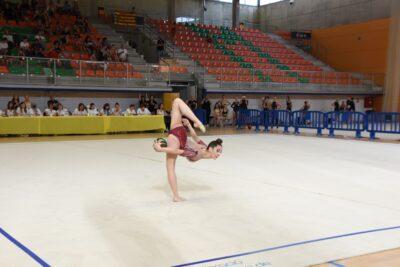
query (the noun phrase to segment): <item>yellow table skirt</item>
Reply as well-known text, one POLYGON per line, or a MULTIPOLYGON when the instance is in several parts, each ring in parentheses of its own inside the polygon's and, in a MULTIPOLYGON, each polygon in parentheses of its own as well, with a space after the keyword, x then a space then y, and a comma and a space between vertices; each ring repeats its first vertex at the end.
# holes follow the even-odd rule
POLYGON ((56 117, 16 117, 0 118, 0 134, 4 135, 7 134, 19 135, 26 134, 37 134, 48 135, 55 134, 59 135, 68 134, 99 134, 125 132, 164 130, 166 129, 163 116, 157 115, 147 116, 131 116, 127 117, 119 116, 96 117, 84 116, 56 117))

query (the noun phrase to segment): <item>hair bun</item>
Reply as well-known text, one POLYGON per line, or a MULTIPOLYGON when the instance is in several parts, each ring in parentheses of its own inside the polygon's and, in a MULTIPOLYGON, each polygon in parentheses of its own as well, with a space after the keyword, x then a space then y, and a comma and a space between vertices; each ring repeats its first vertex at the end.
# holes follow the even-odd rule
POLYGON ((218 145, 222 145, 223 141, 222 139, 218 138, 216 141, 216 142, 218 145))

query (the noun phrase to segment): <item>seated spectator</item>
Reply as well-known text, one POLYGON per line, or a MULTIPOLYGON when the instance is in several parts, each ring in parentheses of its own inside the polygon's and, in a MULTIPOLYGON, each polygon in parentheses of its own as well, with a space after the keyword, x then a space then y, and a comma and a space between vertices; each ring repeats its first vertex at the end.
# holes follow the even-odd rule
POLYGON ((112 115, 112 111, 111 110, 110 105, 111 104, 107 103, 103 105, 103 109, 101 110, 100 115, 104 116, 108 116, 112 115))
POLYGON ((30 110, 31 114, 29 115, 34 116, 41 116, 42 114, 39 108, 36 108, 38 107, 34 104, 33 104, 31 109, 30 110))
POLYGON ((27 38, 25 37, 20 43, 19 48, 20 46, 20 51, 19 51, 21 56, 28 56, 30 51, 29 52, 30 48, 30 43, 29 43, 27 38))
POLYGON ((31 108, 31 104, 30 97, 26 95, 24 98, 24 101, 23 101, 28 109, 31 108))
POLYGON ((32 45, 32 51, 31 55, 35 57, 44 57, 44 48, 42 44, 39 39, 36 39, 32 45))
POLYGON ((243 22, 240 22, 239 27, 239 28, 241 31, 245 29, 245 26, 243 22))
POLYGON ((8 38, 3 37, 2 41, 0 41, 0 55, 7 55, 8 53, 9 45, 7 39, 8 38))
POLYGON ((0 117, 5 116, 5 112, 4 114, 3 110, 0 109, 0 117))
POLYGON ((159 40, 158 38, 157 45, 157 50, 159 57, 160 58, 164 57, 164 54, 165 44, 164 40, 160 38, 159 40))
POLYGON ((14 116, 15 116, 15 107, 13 103, 14 102, 9 101, 11 102, 8 102, 7 107, 5 111, 5 116, 9 117, 14 116))
POLYGON ((137 115, 136 108, 134 104, 131 104, 127 110, 125 111, 124 115, 127 116, 137 115))
POLYGON ((82 103, 79 103, 78 107, 74 110, 73 115, 76 116, 87 116, 88 114, 86 106, 82 103))
POLYGON ((42 45, 46 42, 46 39, 44 35, 43 31, 39 31, 35 36, 35 40, 39 40, 42 45))
POLYGON ((59 101, 55 99, 55 98, 54 96, 50 96, 50 98, 47 102, 48 107, 51 102, 53 105, 53 109, 56 110, 59 103, 59 101))
POLYGON ((151 114, 155 114, 157 106, 157 102, 155 101, 154 96, 151 95, 147 105, 147 107, 151 114))
POLYGON ((156 112, 157 115, 161 115, 165 116, 167 115, 163 107, 163 103, 160 103, 158 106, 158 108, 156 112))
POLYGON ((27 107, 25 103, 23 102, 21 102, 19 106, 16 110, 15 112, 16 116, 29 116, 28 108, 27 107))
POLYGON ((137 110, 137 114, 140 115, 151 115, 151 112, 146 108, 144 104, 141 104, 139 109, 137 110))
POLYGON ((89 116, 98 116, 99 114, 99 112, 97 108, 94 103, 91 103, 89 106, 88 112, 87 110, 89 116))
POLYGON ((70 115, 69 111, 65 108, 63 106, 60 102, 57 106, 57 108, 56 112, 57 116, 68 116, 70 115))
POLYGON ((50 101, 48 101, 48 106, 44 111, 43 115, 46 116, 56 116, 57 114, 56 110, 54 108, 54 103, 50 101))
POLYGON ((122 115, 122 111, 120 106, 119 103, 116 103, 114 106, 113 110, 112 108, 112 115, 115 116, 120 116, 122 115))
POLYGON ((63 6, 62 9, 62 13, 65 14, 71 14, 72 9, 68 1, 65 1, 63 6))
POLYGON ((128 52, 126 48, 125 48, 123 44, 121 44, 121 47, 117 50, 117 54, 119 59, 119 61, 123 62, 127 62, 128 60, 128 52))
POLYGON ((13 106, 15 107, 19 106, 20 102, 19 97, 17 95, 13 95, 13 96, 10 102, 12 102, 13 106))
POLYGON ((10 47, 11 47, 15 46, 13 45, 14 43, 14 39, 13 35, 9 33, 9 30, 5 30, 3 34, 3 38, 6 38, 8 43, 10 47))

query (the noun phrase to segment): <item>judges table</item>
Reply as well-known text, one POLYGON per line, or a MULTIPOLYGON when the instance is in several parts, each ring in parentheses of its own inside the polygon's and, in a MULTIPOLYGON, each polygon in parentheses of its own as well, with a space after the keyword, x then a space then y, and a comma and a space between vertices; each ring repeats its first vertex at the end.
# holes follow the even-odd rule
POLYGON ((127 132, 150 131, 160 131, 166 129, 163 115, 144 115, 142 116, 80 116, 58 117, 0 117, 0 135, 24 135, 28 134, 51 135, 55 134, 59 135, 70 134, 101 134, 127 132))

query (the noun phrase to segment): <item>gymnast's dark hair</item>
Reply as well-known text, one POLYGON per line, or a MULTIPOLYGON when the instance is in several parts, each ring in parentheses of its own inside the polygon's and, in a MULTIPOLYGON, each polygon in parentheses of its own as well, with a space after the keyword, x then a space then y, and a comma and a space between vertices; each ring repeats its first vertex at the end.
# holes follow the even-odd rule
POLYGON ((215 140, 210 142, 208 145, 207 149, 211 147, 212 148, 213 148, 219 145, 222 146, 223 140, 218 138, 218 139, 215 140))

